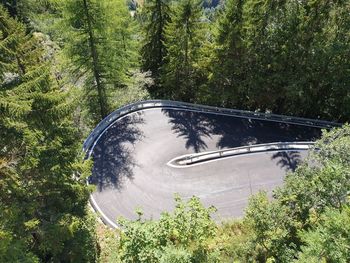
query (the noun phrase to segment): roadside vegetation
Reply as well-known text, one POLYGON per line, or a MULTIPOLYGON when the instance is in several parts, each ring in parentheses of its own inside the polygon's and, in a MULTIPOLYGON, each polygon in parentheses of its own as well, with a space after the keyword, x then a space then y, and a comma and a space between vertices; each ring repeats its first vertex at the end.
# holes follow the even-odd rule
POLYGON ((350 219, 349 193, 350 183, 350 125, 329 132, 325 132, 309 156, 307 161, 286 177, 284 185, 274 191, 272 201, 268 198, 266 192, 261 192, 252 197, 242 219, 227 221, 218 224, 213 218, 215 211, 214 207, 205 208, 195 196, 187 202, 175 195, 176 209, 170 213, 163 213, 159 220, 142 220, 142 212, 138 211, 139 219, 135 221, 129 221, 122 218, 118 221, 124 232, 118 234, 118 242, 111 234, 108 248, 109 256, 104 258, 103 262, 258 262, 348 262, 350 255, 350 229, 349 225, 350 219))
POLYGON ((111 230, 100 224, 88 206, 89 194, 93 189, 84 184, 91 171, 91 161, 82 161, 82 142, 92 128, 115 108, 128 103, 145 99, 166 99, 343 122, 349 122, 350 115, 350 1, 311 1, 232 0, 220 1, 178 0, 102 0, 2 0, 0 8, 0 262, 237 262, 348 262, 350 257, 350 209, 349 205, 350 177, 350 125, 325 132, 306 162, 286 177, 284 186, 275 190, 272 199, 262 192, 252 197, 243 218, 219 223, 214 221, 215 207, 204 207, 196 196, 187 202, 175 195, 176 207, 172 213, 163 213, 159 220, 144 220, 141 211, 137 211, 140 219, 133 221, 117 219, 123 231, 111 230))

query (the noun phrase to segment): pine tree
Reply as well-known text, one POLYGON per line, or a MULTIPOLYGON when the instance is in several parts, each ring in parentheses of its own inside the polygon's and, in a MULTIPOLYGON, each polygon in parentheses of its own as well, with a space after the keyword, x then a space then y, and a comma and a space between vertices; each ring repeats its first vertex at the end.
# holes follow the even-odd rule
POLYGON ((212 73, 210 85, 212 91, 213 103, 224 106, 255 110, 270 111, 277 113, 310 117, 347 120, 349 109, 349 91, 346 87, 349 80, 346 73, 349 63, 348 51, 350 46, 348 34, 349 17, 347 13, 350 7, 349 2, 339 1, 335 2, 323 1, 309 2, 285 1, 279 2, 267 0, 227 0, 223 14, 219 20, 215 51, 212 62, 212 73))
POLYGON ((200 49, 204 44, 205 34, 203 30, 202 11, 202 1, 182 0, 175 4, 174 11, 171 17, 171 21, 166 27, 166 45, 167 51, 166 62, 162 68, 163 72, 162 83, 166 89, 167 97, 172 99, 188 101, 195 101, 195 97, 202 80, 201 72, 198 66, 200 59, 200 49))
POLYGON ((11 16, 28 25, 28 27, 31 21, 34 17, 34 13, 39 10, 43 10, 49 8, 52 4, 53 0, 1 0, 1 3, 7 10, 10 15, 11 16))
POLYGON ((98 1, 96 0, 66 0, 61 4, 61 8, 63 17, 61 30, 65 35, 65 49, 68 57, 74 70, 73 74, 82 78, 84 82, 85 101, 90 111, 91 119, 97 122, 106 116, 111 110, 111 93, 115 88, 125 86, 125 79, 127 78, 130 62, 135 61, 135 41, 132 30, 132 22, 125 3, 121 0, 98 1))
POLYGON ((60 261, 71 262, 86 262, 93 261, 95 256, 94 243, 92 233, 83 222, 86 217, 86 208, 89 192, 85 185, 86 167, 79 162, 80 143, 79 134, 72 121, 73 102, 67 98, 68 93, 59 89, 52 77, 50 61, 44 60, 44 51, 36 37, 26 33, 25 27, 16 20, 11 18, 0 6, 0 47, 1 51, 0 62, 1 87, 0 92, 0 193, 0 210, 0 236, 4 236, 5 240, 0 242, 0 252, 6 251, 0 255, 0 261, 9 262, 56 262, 60 261))
POLYGON ((212 63, 212 69, 213 75, 210 82, 215 103, 222 106, 226 106, 237 107, 241 106, 241 100, 245 98, 241 91, 239 86, 242 80, 242 69, 244 62, 244 47, 242 41, 242 16, 243 0, 228 0, 224 10, 218 20, 216 35, 216 47, 212 63))
POLYGON ((19 13, 20 6, 17 0, 2 0, 1 3, 3 6, 4 7, 8 10, 9 14, 13 17, 17 17, 19 13))
MULTIPOLYGON (((245 82, 247 88, 248 87, 246 104, 252 109, 256 108, 273 111, 279 113, 290 107, 289 102, 294 99, 291 97, 297 95, 300 87, 288 87, 290 78, 293 73, 288 70, 298 71, 300 67, 296 67, 291 65, 298 65, 301 61, 300 53, 296 52, 300 43, 299 41, 295 41, 297 37, 296 24, 299 3, 293 1, 279 2, 267 0, 249 0, 245 2, 243 10, 243 39, 246 50, 245 55, 245 67, 248 71, 245 82)), ((298 80, 293 80, 293 86, 298 80)))
POLYGON ((113 12, 105 13, 105 29, 103 38, 106 42, 105 46, 105 50, 101 52, 102 60, 104 61, 107 74, 107 83, 114 86, 115 88, 122 87, 126 87, 130 82, 129 78, 131 71, 139 66, 139 46, 137 34, 139 33, 139 27, 130 14, 124 0, 114 0, 110 1, 104 1, 105 9, 113 10, 113 12))
MULTIPOLYGON (((149 0, 145 2, 144 10, 146 17, 144 28, 144 36, 143 45, 141 50, 142 60, 142 69, 145 71, 151 71, 153 77, 159 85, 160 70, 164 63, 164 60, 166 56, 165 37, 165 29, 166 25, 170 22, 170 0, 149 0)), ((155 96, 161 96, 161 92, 159 86, 156 90, 152 90, 155 96)))

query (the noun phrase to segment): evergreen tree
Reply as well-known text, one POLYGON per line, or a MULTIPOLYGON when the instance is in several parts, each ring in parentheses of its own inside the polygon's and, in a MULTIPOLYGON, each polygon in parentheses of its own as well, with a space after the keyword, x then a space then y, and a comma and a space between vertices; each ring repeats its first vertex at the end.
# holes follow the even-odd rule
MULTIPOLYGON (((249 0, 244 2, 242 13, 242 35, 243 45, 245 49, 244 60, 244 66, 246 74, 244 77, 246 98, 245 102, 246 106, 251 109, 270 110, 281 113, 288 102, 288 97, 292 95, 293 91, 289 92, 287 74, 280 74, 288 68, 288 63, 294 60, 290 56, 286 58, 285 53, 286 45, 290 45, 292 39, 295 32, 295 10, 295 1, 279 2, 267 0, 249 0)), ((295 48, 290 46, 289 52, 295 48)))
POLYGON ((348 70, 350 67, 350 37, 348 33, 350 29, 350 1, 337 1, 333 2, 323 1, 318 1, 314 3, 310 2, 305 2, 300 9, 298 18, 300 22, 299 26, 300 30, 295 41, 302 43, 297 50, 300 55, 297 62, 300 70, 291 84, 298 83, 302 90, 292 103, 301 106, 297 109, 301 115, 310 116, 322 116, 323 118, 348 121, 350 114, 350 88, 349 90, 350 80, 348 70))
POLYGON ((89 192, 85 184, 88 167, 81 164, 78 156, 80 151, 79 134, 72 122, 72 114, 73 106, 72 101, 67 98, 68 93, 60 90, 53 80, 50 70, 50 61, 45 61, 43 50, 35 36, 26 34, 25 27, 16 20, 11 18, 4 9, 0 6, 0 47, 1 51, 0 64, 1 87, 0 92, 0 193, 0 210, 0 234, 1 238, 0 247, 0 260, 4 262, 90 262, 94 261, 95 255, 93 232, 84 221, 86 220, 86 208, 89 192))
POLYGON ((216 40, 212 65, 212 69, 213 75, 210 80, 210 84, 213 94, 215 94, 213 99, 214 103, 223 106, 238 107, 242 106, 242 102, 245 98, 244 90, 239 86, 243 86, 242 71, 244 63, 244 54, 245 50, 242 41, 242 16, 243 0, 228 0, 226 3, 225 9, 218 20, 218 24, 216 34, 216 40))
POLYGON ((310 117, 319 117, 347 120, 349 115, 349 89, 345 88, 349 80, 346 70, 349 66, 349 58, 348 54, 350 46, 349 38, 347 34, 349 30, 349 17, 346 13, 350 7, 349 2, 345 1, 331 2, 327 1, 305 2, 299 2, 291 0, 279 2, 267 0, 228 0, 223 13, 218 23, 218 30, 216 40, 216 47, 212 61, 210 84, 212 91, 213 103, 224 106, 266 111, 310 117))
MULTIPOLYGON (((145 2, 144 11, 146 18, 144 29, 144 42, 141 50, 142 58, 142 69, 145 71, 152 71, 152 77, 156 79, 157 82, 159 82, 158 78, 160 77, 160 70, 163 65, 166 54, 165 39, 165 29, 166 25, 170 22, 170 0, 149 0, 145 2)), ((161 96, 158 86, 153 92, 155 96, 161 96)))
POLYGON ((167 97, 175 100, 194 101, 197 93, 203 81, 204 75, 203 77, 199 66, 199 62, 201 58, 201 47, 203 47, 205 38, 205 33, 203 28, 202 13, 202 1, 196 1, 182 0, 175 4, 173 13, 171 17, 171 21, 166 27, 166 45, 167 51, 166 62, 162 69, 163 73, 162 80, 162 84, 166 90, 167 97))
POLYGON ((74 69, 73 74, 79 77, 83 77, 84 83, 85 101, 90 111, 91 119, 97 122, 106 116, 111 110, 111 93, 115 88, 125 86, 125 80, 128 73, 130 62, 135 61, 135 40, 133 39, 132 22, 124 1, 120 0, 99 1, 95 0, 81 0, 77 1, 67 0, 62 3, 62 16, 63 14, 62 26, 63 32, 66 32, 65 47, 66 52, 71 64, 74 69))
POLYGON ((1 0, 0 2, 13 18, 16 18, 30 27, 32 26, 31 24, 36 18, 35 16, 44 11, 52 10, 54 6, 54 1, 56 0, 1 0))
POLYGON ((17 3, 20 1, 16 0, 2 0, 1 3, 3 6, 4 7, 8 10, 9 14, 13 17, 17 17, 19 15, 19 11, 21 8, 21 3, 17 3))

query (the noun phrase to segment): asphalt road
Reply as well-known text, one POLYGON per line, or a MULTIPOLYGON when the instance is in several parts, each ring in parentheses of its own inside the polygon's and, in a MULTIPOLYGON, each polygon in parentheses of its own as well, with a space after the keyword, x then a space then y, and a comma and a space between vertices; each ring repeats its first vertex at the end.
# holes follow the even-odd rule
POLYGON ((270 192, 283 183, 283 179, 287 171, 292 171, 303 158, 307 155, 307 151, 280 151, 249 154, 227 158, 187 168, 176 168, 166 165, 170 160, 178 156, 190 153, 216 150, 254 144, 276 142, 311 141, 317 139, 321 133, 319 128, 261 120, 253 120, 244 118, 186 111, 177 109, 161 109, 157 108, 145 110, 130 114, 118 120, 106 130, 104 134, 100 137, 92 151, 94 161, 93 174, 89 182, 96 185, 96 190, 92 196, 101 211, 112 221, 121 216, 131 219, 136 219, 135 208, 143 208, 145 218, 158 218, 162 211, 171 211, 174 206, 174 193, 179 193, 185 200, 194 195, 198 196, 206 206, 213 205, 218 209, 215 217, 219 220, 231 217, 238 217, 242 216, 250 195, 262 189, 270 192))

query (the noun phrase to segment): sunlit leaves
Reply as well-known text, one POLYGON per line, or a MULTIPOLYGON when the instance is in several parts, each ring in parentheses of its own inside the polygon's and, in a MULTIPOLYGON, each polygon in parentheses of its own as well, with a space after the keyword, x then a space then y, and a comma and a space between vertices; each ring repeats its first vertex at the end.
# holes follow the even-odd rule
POLYGON ((120 242, 121 246, 121 258, 123 262, 165 262, 171 259, 175 262, 216 262, 218 254, 210 245, 211 239, 215 236, 216 228, 214 221, 211 218, 211 214, 216 210, 213 208, 204 208, 197 197, 192 197, 188 202, 184 202, 178 195, 175 199, 176 203, 175 210, 171 213, 163 213, 158 221, 140 219, 135 221, 119 220, 120 225, 123 229, 120 242))

